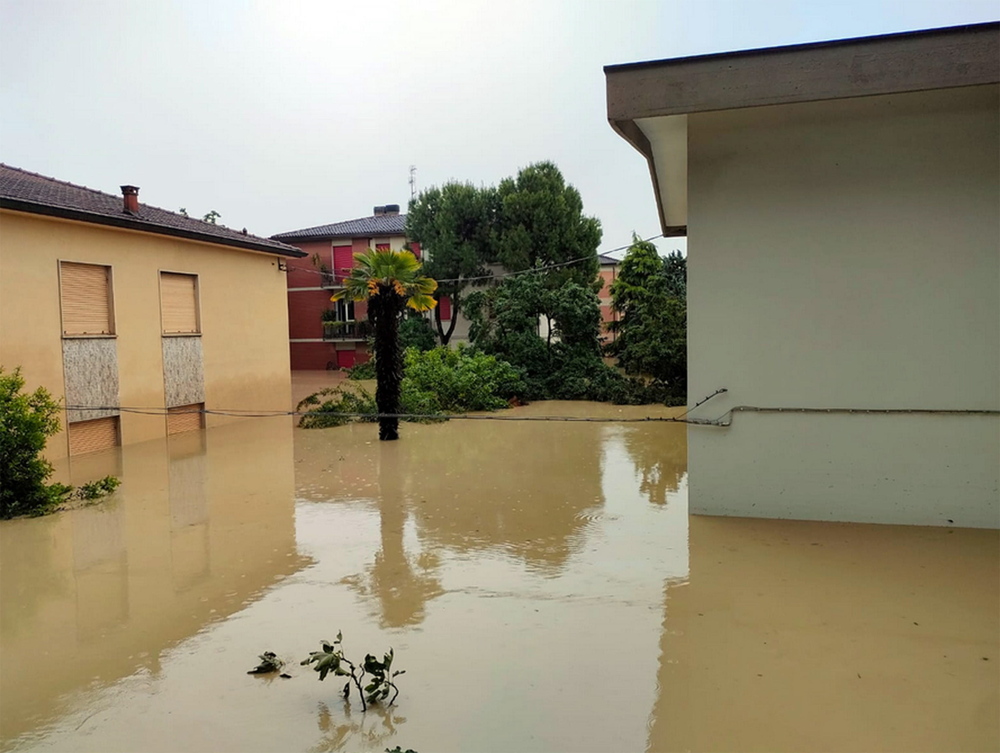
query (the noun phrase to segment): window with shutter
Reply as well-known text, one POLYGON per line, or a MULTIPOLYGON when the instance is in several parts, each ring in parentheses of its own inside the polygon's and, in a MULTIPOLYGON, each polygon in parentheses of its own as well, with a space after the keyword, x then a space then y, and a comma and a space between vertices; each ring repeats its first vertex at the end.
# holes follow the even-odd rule
POLYGON ((60 262, 60 286, 63 336, 110 335, 114 334, 111 297, 110 266, 64 262, 60 262))
POLYGON ((200 332, 197 301, 197 276, 184 274, 161 272, 161 317, 163 334, 196 334, 200 332))
POLYGON ((68 426, 70 455, 74 456, 106 449, 117 446, 119 442, 119 419, 115 416, 71 423, 68 426))
POLYGON ((194 404, 169 408, 167 415, 167 434, 171 435, 196 430, 203 428, 203 417, 204 403, 194 404))

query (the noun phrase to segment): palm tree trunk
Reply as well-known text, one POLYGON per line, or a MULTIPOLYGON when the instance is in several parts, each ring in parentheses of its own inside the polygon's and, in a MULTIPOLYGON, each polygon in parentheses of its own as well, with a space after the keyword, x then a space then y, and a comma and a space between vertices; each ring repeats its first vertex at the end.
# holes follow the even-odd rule
MULTIPOLYGON (((399 318, 403 305, 403 299, 391 290, 383 289, 370 299, 370 318, 374 318, 376 369, 376 402, 379 414, 398 414, 400 410, 400 397, 403 372, 403 362, 399 339, 399 318)), ((395 440, 399 438, 398 431, 399 419, 394 416, 379 418, 379 439, 383 441, 395 440)))

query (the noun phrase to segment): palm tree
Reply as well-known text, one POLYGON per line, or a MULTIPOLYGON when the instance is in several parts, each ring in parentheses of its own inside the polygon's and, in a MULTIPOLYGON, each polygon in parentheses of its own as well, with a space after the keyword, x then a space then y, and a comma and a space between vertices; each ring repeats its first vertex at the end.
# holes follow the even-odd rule
POLYGON ((438 283, 431 278, 419 274, 421 264, 410 251, 369 251, 354 255, 356 264, 344 282, 344 288, 336 292, 331 299, 335 301, 345 298, 356 301, 368 301, 368 315, 375 328, 376 400, 379 415, 379 440, 398 440, 398 418, 403 367, 403 361, 398 329, 401 316, 407 306, 418 311, 431 310, 436 304, 433 295, 438 283))

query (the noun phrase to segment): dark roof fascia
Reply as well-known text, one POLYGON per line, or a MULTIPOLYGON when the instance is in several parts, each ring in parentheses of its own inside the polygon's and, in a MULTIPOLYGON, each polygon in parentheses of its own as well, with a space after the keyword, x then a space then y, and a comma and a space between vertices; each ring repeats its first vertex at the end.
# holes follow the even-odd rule
POLYGON ((291 246, 283 249, 268 244, 188 230, 150 223, 139 218, 124 215, 119 217, 89 212, 82 210, 44 204, 7 197, 0 197, 0 208, 16 211, 126 229, 226 246, 276 255, 299 258, 309 256, 304 252, 291 246))
POLYGON ((736 108, 899 93, 1000 83, 1000 22, 978 24, 858 38, 606 66, 608 117, 611 122, 736 108))

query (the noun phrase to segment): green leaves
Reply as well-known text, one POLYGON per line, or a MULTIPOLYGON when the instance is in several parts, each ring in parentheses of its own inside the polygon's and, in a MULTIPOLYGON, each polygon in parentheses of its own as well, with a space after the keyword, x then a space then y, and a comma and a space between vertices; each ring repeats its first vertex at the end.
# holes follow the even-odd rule
POLYGON ((686 260, 677 252, 662 260, 653 244, 634 238, 633 244, 622 261, 617 278, 611 286, 612 304, 621 317, 615 324, 616 339, 607 349, 609 354, 617 356, 619 365, 628 374, 645 376, 663 384, 671 394, 682 398, 686 392, 686 260))
POLYGON ((315 664, 314 671, 318 672, 320 682, 331 672, 336 676, 349 677, 341 692, 345 700, 349 699, 352 684, 356 687, 364 712, 368 704, 384 701, 389 697, 389 706, 393 703, 399 691, 392 678, 404 673, 400 670, 390 674, 394 653, 391 647, 380 662, 373 654, 367 654, 359 666, 349 660, 344 654, 342 644, 342 633, 338 632, 336 640, 332 644, 326 640, 321 642, 321 651, 310 652, 310 656, 300 662, 301 665, 315 664), (370 677, 367 684, 362 685, 366 677, 370 677))
POLYGON ((19 368, 7 373, 0 365, 0 518, 10 518, 21 515, 40 515, 53 510, 72 489, 66 485, 46 483, 53 471, 52 465, 41 456, 48 438, 59 431, 61 405, 41 386, 31 393, 21 393, 25 383, 19 368))

